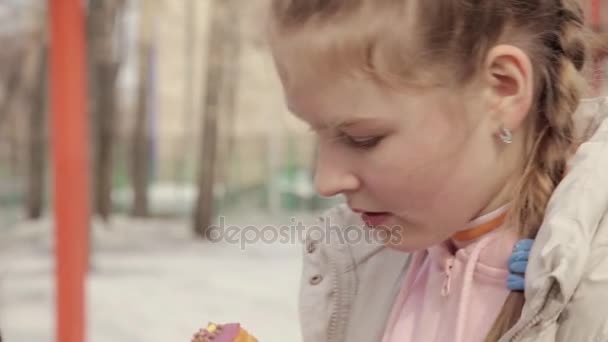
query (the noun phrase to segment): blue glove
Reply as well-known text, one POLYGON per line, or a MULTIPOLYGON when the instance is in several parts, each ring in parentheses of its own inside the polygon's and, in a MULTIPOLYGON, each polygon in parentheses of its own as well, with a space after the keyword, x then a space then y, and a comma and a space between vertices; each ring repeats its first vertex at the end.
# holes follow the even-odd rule
POLYGON ((510 273, 507 279, 507 287, 512 291, 523 291, 525 287, 525 283, 524 276, 528 262, 529 253, 535 240, 529 239, 525 239, 519 241, 515 246, 512 254, 508 261, 508 264, 510 273))

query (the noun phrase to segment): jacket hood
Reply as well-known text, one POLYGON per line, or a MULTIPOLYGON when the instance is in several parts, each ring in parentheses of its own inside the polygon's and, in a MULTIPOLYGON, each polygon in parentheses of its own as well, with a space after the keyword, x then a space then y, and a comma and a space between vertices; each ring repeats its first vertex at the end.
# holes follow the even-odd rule
MULTIPOLYGON (((582 278, 589 261, 590 251, 597 236, 600 223, 608 211, 608 118, 608 98, 595 98, 582 101, 575 115, 576 133, 584 142, 577 150, 570 163, 569 171, 554 192, 548 204, 543 223, 540 228, 530 255, 526 275, 526 284, 525 288, 526 302, 522 314, 522 318, 510 332, 514 332, 523 328, 521 325, 534 316, 546 319, 557 316, 569 301, 582 278)), ((511 337, 507 333, 505 340, 511 337)))

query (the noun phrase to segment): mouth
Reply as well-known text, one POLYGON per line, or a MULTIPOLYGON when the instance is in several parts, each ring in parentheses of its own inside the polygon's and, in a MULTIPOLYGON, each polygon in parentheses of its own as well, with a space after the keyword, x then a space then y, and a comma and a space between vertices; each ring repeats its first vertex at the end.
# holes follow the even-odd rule
POLYGON ((383 212, 367 211, 359 209, 352 209, 354 213, 358 213, 363 221, 368 227, 372 228, 377 227, 385 223, 392 215, 391 213, 387 212, 383 212))

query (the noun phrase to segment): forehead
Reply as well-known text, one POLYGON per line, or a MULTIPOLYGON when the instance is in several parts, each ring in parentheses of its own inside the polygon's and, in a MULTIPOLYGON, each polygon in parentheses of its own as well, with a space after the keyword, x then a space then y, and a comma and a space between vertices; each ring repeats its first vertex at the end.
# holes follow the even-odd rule
POLYGON ((287 105, 291 112, 317 129, 348 125, 356 120, 365 119, 369 122, 373 119, 388 118, 393 110, 396 99, 394 95, 374 84, 373 82, 359 79, 341 80, 328 80, 309 78, 290 82, 284 86, 287 105))
POLYGON ((306 77, 291 79, 289 83, 284 84, 287 105, 291 112, 309 124, 316 129, 347 126, 354 123, 372 125, 377 121, 393 121, 402 117, 425 112, 445 111, 451 96, 443 89, 390 88, 372 80, 361 77, 346 77, 340 78, 314 77, 310 75, 306 77))
POLYGON ((436 104, 445 94, 446 83, 433 84, 416 77, 409 79, 363 69, 360 65, 345 57, 331 62, 321 56, 304 52, 300 49, 292 49, 294 42, 281 39, 281 43, 272 45, 273 55, 279 76, 284 89, 288 106, 293 113, 315 127, 332 125, 353 117, 374 117, 379 118, 393 115, 397 112, 410 112, 420 107, 436 104), (345 63, 336 63, 341 60, 345 63))

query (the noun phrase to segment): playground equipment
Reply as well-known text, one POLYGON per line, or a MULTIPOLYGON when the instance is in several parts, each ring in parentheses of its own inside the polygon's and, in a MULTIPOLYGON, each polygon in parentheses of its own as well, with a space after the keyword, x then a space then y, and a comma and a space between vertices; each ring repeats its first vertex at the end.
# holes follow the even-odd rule
POLYGON ((86 106, 84 4, 83 0, 48 0, 50 42, 49 67, 50 75, 52 147, 55 223, 56 321, 56 342, 85 342, 85 278, 88 262, 89 198, 88 126, 86 111, 86 106))

